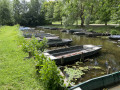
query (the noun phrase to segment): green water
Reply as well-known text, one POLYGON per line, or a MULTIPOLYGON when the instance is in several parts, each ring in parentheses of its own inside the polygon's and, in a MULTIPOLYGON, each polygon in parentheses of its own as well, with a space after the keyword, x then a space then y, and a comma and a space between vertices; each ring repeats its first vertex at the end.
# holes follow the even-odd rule
MULTIPOLYGON (((120 47, 117 46, 117 43, 112 43, 115 42, 108 39, 103 39, 99 37, 100 38, 92 38, 84 36, 71 35, 71 34, 64 33, 60 31, 54 30, 43 30, 47 33, 51 33, 56 35, 63 39, 68 38, 73 40, 73 41, 71 45, 83 45, 87 44, 100 45, 102 46, 102 49, 100 53, 95 55, 91 57, 88 58, 93 59, 93 61, 91 62, 86 62, 85 61, 84 66, 98 66, 102 68, 102 70, 91 70, 87 72, 86 73, 83 77, 84 78, 76 83, 90 79, 94 77, 97 77, 102 75, 107 74, 108 66, 112 67, 111 68, 110 72, 112 73, 113 72, 119 71, 120 69, 120 47), (103 72, 104 72, 104 74, 100 74, 103 72)), ((86 59, 88 59, 87 57, 86 59)))

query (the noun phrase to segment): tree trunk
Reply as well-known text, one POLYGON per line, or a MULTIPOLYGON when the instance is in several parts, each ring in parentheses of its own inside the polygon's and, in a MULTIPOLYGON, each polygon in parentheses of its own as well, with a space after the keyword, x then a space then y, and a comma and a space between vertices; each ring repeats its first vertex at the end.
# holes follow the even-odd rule
POLYGON ((107 26, 107 22, 105 22, 105 26, 107 26))
POLYGON ((81 11, 80 15, 81 21, 81 27, 84 27, 84 7, 81 3, 81 11))
POLYGON ((81 18, 81 27, 84 27, 84 18, 81 18))

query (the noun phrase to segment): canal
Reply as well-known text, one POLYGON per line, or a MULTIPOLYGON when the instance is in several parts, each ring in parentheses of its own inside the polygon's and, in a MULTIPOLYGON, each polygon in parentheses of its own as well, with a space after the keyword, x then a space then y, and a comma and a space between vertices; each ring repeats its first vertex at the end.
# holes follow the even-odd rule
MULTIPOLYGON (((85 81, 92 78, 107 74, 108 72, 108 67, 110 67, 110 73, 115 72, 120 70, 120 47, 117 46, 117 42, 116 44, 115 41, 112 41, 107 38, 93 37, 95 38, 91 37, 82 36, 67 34, 69 33, 64 33, 60 31, 56 30, 43 30, 47 33, 55 34, 56 35, 63 39, 68 38, 73 40, 72 44, 71 44, 72 46, 77 45, 82 45, 89 44, 98 45, 102 46, 102 49, 100 53, 95 55, 91 57, 86 58, 87 61, 83 63, 78 65, 72 64, 71 67, 75 65, 76 67, 80 66, 78 67, 86 67, 84 66, 92 67, 90 66, 95 67, 99 67, 102 69, 95 69, 95 68, 91 70, 84 71, 85 74, 82 76, 80 77, 82 78, 71 80, 76 84, 77 84, 81 82, 85 81)), ((65 65, 67 66, 63 66, 66 67, 69 65, 65 65)), ((65 76, 69 76, 67 78, 70 76, 68 75, 65 76)), ((70 64, 69 66, 70 67, 70 64)))

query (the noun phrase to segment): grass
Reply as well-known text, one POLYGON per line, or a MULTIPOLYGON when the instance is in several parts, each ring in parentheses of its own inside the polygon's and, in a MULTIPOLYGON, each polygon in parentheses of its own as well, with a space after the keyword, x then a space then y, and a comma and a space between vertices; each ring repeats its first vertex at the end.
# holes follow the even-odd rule
POLYGON ((56 22, 52 22, 52 24, 58 24, 58 25, 62 23, 59 21, 54 21, 56 22))
POLYGON ((41 90, 43 89, 42 85, 37 78, 35 70, 35 64, 33 59, 32 58, 28 60, 26 58, 24 61, 24 57, 27 57, 28 54, 24 53, 21 48, 21 46, 20 44, 22 43, 23 39, 20 35, 19 29, 18 31, 19 26, 2 26, 4 27, 0 27, 0 90, 41 90))
MULTIPOLYGON (((93 31, 101 33, 107 33, 105 32, 111 33, 112 30, 116 30, 119 35, 120 33, 120 26, 112 25, 105 26, 104 24, 91 24, 88 26, 86 26, 82 28, 88 31, 93 31)), ((79 25, 78 26, 74 25, 65 27, 60 25, 61 24, 55 24, 55 21, 54 24, 51 26, 55 27, 69 29, 80 29, 81 27, 80 26, 80 22, 79 20, 79 25)), ((57 21, 57 23, 58 23, 58 22, 57 21)), ((110 24, 111 24, 111 23, 110 22, 110 24)))

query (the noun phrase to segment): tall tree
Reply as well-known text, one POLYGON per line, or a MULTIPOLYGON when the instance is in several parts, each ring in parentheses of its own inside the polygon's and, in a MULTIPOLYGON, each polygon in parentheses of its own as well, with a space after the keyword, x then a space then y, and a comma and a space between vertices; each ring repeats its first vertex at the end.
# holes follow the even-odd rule
POLYGON ((111 14, 112 8, 112 1, 114 0, 100 0, 99 3, 98 15, 99 19, 105 23, 106 26, 107 24, 107 22, 110 21, 111 14))
POLYGON ((11 11, 10 2, 9 0, 1 0, 0 3, 0 24, 4 25, 8 24, 6 25, 11 25, 12 23, 12 15, 11 11))
POLYGON ((22 5, 19 0, 14 0, 13 3, 13 10, 15 22, 16 25, 18 23, 19 24, 21 20, 21 7, 22 5))
POLYGON ((52 24, 53 18, 54 9, 55 1, 48 1, 50 2, 46 2, 44 3, 45 15, 46 20, 49 20, 52 24))
POLYGON ((63 5, 62 1, 58 0, 60 1, 55 2, 54 10, 53 17, 55 21, 61 21, 61 25, 62 25, 62 21, 63 11, 62 13, 63 9, 63 5))

